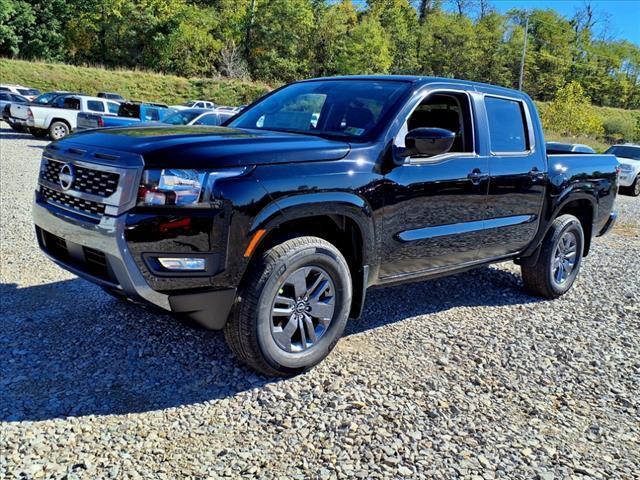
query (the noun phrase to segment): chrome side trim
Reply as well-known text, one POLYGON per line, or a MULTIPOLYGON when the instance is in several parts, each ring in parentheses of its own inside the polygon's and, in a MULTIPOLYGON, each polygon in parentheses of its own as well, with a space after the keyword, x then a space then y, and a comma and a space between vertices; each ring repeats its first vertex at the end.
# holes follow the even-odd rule
POLYGON ((396 240, 403 242, 408 242, 433 238, 444 236, 462 234, 491 229, 500 228, 530 223, 536 220, 537 215, 518 215, 514 216, 497 218, 462 223, 443 225, 403 231, 396 234, 396 240))

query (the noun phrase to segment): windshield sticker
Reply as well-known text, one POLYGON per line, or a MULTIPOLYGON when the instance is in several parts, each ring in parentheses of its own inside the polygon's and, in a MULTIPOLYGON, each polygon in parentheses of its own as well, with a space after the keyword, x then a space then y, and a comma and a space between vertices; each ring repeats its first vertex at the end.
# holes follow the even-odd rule
POLYGON ((345 128, 344 133, 355 136, 359 136, 363 134, 365 130, 362 128, 352 127, 349 127, 345 128))

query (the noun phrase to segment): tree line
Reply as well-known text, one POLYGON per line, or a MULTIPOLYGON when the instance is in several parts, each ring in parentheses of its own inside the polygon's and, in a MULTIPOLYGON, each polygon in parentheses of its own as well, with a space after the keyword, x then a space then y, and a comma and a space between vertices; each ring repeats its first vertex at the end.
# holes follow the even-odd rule
POLYGON ((640 47, 630 42, 610 39, 596 33, 598 16, 587 2, 572 18, 565 18, 555 11, 514 9, 504 14, 498 13, 488 0, 339 0, 0 0, 0 55, 7 57, 59 61, 77 64, 97 64, 118 68, 142 68, 192 77, 223 76, 258 80, 275 84, 313 76, 378 73, 431 75, 480 81, 518 88, 526 24, 527 46, 523 89, 536 100, 551 100, 559 88, 571 82, 577 82, 595 105, 640 109, 640 47))

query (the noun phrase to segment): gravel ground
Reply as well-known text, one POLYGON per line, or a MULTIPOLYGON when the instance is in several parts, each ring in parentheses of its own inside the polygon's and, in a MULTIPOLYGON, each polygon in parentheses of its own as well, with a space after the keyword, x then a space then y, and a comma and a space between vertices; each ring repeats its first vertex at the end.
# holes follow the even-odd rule
POLYGON ((203 331, 109 298, 100 289, 56 267, 38 252, 32 230, 30 204, 42 148, 47 142, 0 129, 2 327, 0 331, 0 478, 353 478, 613 478, 640 479, 640 198, 619 197, 617 207, 621 215, 615 232, 597 241, 572 292, 557 301, 542 301, 522 293, 518 268, 505 264, 434 281, 371 291, 363 319, 351 322, 333 354, 313 371, 295 378, 273 382, 236 363, 219 332, 203 331))

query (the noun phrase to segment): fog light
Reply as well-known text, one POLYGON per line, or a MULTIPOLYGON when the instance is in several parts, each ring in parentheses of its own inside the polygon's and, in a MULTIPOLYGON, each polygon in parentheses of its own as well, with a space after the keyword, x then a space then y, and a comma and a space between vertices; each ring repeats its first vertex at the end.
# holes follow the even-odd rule
POLYGON ((204 271, 206 268, 206 262, 205 258, 184 257, 178 258, 169 258, 159 257, 158 261, 164 268, 168 270, 197 271, 204 271))

